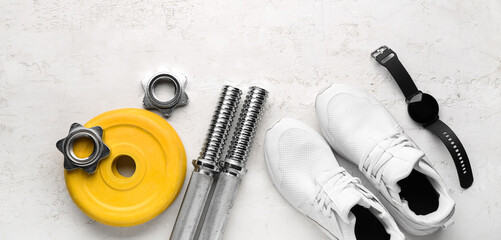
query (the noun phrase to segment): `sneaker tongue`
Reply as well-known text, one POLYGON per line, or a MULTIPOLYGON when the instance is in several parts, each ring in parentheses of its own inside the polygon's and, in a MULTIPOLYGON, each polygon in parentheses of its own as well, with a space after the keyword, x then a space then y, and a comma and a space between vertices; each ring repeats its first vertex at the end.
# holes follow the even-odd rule
POLYGON ((354 219, 354 216, 350 214, 353 207, 357 205, 360 205, 367 208, 370 206, 367 199, 359 192, 359 190, 354 187, 348 187, 341 191, 338 195, 336 205, 339 209, 339 215, 342 220, 347 223, 351 223, 354 219))
POLYGON ((326 192, 329 196, 337 210, 338 215, 344 222, 349 223, 353 222, 354 218, 354 214, 350 214, 353 207, 357 204, 368 208, 370 204, 367 198, 363 196, 359 189, 352 183, 349 183, 346 187, 341 189, 330 184, 335 183, 339 180, 339 175, 336 176, 336 172, 327 171, 322 173, 317 176, 316 180, 323 188, 327 190, 326 192))
POLYGON ((395 151, 390 152, 393 156, 386 164, 386 166, 383 171, 382 178, 385 183, 386 183, 386 187, 398 194, 401 190, 397 183, 399 181, 409 176, 414 167, 420 159, 424 158, 424 153, 420 150, 415 148, 409 147, 402 147, 395 151))

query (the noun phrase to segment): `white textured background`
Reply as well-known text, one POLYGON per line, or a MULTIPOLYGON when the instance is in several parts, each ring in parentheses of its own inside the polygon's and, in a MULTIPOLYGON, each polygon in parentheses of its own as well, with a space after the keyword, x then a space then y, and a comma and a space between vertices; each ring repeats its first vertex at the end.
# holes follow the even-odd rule
POLYGON ((501 239, 501 148, 499 144, 501 133, 501 3, 497 0, 468 1, 398 0, 323 1, 319 0, 188 1, 78 0, 63 1, 45 0, 0 0, 0 239, 168 239, 184 192, 164 213, 143 225, 127 228, 108 227, 91 220, 74 205, 66 190, 63 176, 62 155, 55 149, 55 142, 66 135, 71 122, 85 122, 104 111, 128 107, 141 108, 143 93, 139 83, 141 78, 161 65, 181 70, 190 78, 187 91, 191 99, 190 105, 176 111, 168 121, 176 128, 186 147, 188 159, 195 159, 200 150, 219 91, 223 84, 231 84, 246 90, 249 85, 257 85, 270 90, 269 102, 249 160, 249 173, 245 176, 225 235, 226 239, 327 239, 313 223, 289 206, 273 187, 265 169, 262 146, 265 129, 282 117, 298 118, 318 130, 313 104, 316 94, 334 82, 350 83, 368 90, 385 105, 427 155, 447 183, 457 203, 454 226, 425 238, 409 237, 409 239, 501 239), (459 187, 453 163, 440 141, 408 118, 402 94, 387 72, 368 56, 372 50, 384 44, 394 49, 421 89, 435 95, 441 107, 441 118, 456 131, 468 151, 476 179, 473 186, 465 191, 459 187))

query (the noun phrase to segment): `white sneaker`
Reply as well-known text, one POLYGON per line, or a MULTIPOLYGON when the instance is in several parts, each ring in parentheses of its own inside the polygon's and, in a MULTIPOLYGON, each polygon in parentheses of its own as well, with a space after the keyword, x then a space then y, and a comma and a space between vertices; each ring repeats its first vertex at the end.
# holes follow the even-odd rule
POLYGON ((291 119, 282 119, 267 131, 265 141, 265 157, 270 176, 275 186, 285 199, 299 211, 311 219, 332 239, 389 239, 393 240, 404 239, 404 236, 389 213, 373 194, 361 185, 358 179, 353 177, 338 165, 331 149, 319 134, 299 121, 291 119))
POLYGON ((428 162, 424 154, 404 132, 388 111, 374 98, 364 91, 352 86, 335 84, 319 95, 316 100, 316 111, 324 136, 333 149, 348 160, 358 165, 360 169, 385 198, 383 202, 403 229, 414 235, 427 235, 442 227, 452 224, 451 218, 455 208, 455 203, 449 194, 443 181, 437 172, 428 162))

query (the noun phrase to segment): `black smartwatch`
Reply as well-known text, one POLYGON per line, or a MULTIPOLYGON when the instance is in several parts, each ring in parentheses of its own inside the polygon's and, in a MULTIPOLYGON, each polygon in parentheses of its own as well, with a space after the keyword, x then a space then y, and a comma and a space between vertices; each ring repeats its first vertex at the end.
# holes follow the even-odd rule
POLYGON ((441 141, 445 144, 454 161, 458 175, 461 187, 467 189, 473 184, 473 176, 469 160, 466 152, 462 144, 456 134, 444 123, 439 118, 439 109, 438 102, 429 94, 419 91, 409 74, 399 60, 395 52, 386 46, 382 46, 371 54, 374 59, 388 70, 395 80, 405 97, 408 104, 408 113, 413 120, 421 124, 439 137, 441 141))

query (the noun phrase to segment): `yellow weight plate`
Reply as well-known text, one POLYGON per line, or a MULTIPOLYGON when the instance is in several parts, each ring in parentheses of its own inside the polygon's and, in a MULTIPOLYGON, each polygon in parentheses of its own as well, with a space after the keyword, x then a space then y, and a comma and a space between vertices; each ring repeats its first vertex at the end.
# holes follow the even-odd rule
MULTIPOLYGON (((97 116, 88 122, 85 127, 101 126, 104 130, 103 139, 105 143, 111 150, 110 156, 101 160, 95 173, 91 175, 80 169, 65 172, 65 178, 68 191, 76 205, 91 218, 101 223, 114 226, 131 226, 143 223, 153 218, 165 210, 175 199, 182 187, 186 171, 186 154, 182 143, 176 132, 166 120, 151 112, 140 109, 120 109, 107 112, 97 116), (135 171, 131 177, 122 176, 117 169, 117 162, 121 161, 128 156, 135 162, 135 171)), ((90 155, 94 149, 91 141, 79 141, 74 144, 73 150, 77 156, 90 155)))

